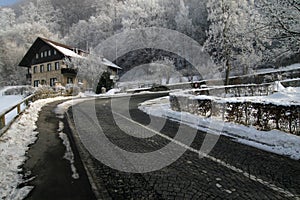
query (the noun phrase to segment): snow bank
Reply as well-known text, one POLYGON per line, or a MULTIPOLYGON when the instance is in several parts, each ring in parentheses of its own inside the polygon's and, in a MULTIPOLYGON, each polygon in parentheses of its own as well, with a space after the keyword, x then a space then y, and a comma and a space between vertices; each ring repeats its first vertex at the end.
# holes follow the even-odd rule
POLYGON ((64 159, 68 160, 70 164, 72 173, 72 178, 75 179, 79 179, 79 175, 76 168, 74 164, 75 163, 74 154, 71 147, 70 142, 67 135, 63 132, 64 126, 63 122, 60 121, 59 123, 59 127, 58 132, 59 132, 59 136, 65 146, 66 150, 64 157, 64 159))
POLYGON ((0 96, 0 113, 13 106, 17 104, 22 101, 23 97, 22 95, 10 95, 6 96, 0 96))
POLYGON ((38 133, 34 130, 37 128, 35 124, 38 118, 38 114, 41 109, 45 104, 59 100, 63 100, 67 98, 61 97, 57 97, 55 98, 38 100, 31 104, 29 108, 16 121, 5 134, 0 137, 0 186, 0 199, 22 199, 26 197, 30 191, 31 191, 32 187, 26 186, 22 188, 18 188, 18 185, 24 182, 22 174, 20 173, 22 170, 21 166, 22 166, 27 158, 26 153, 29 148, 28 146, 36 141, 38 133))
POLYGON ((247 127, 242 125, 231 123, 225 123, 221 121, 214 119, 210 119, 184 112, 179 112, 173 111, 170 107, 169 101, 169 97, 166 97, 148 101, 142 103, 138 108, 151 115, 160 117, 169 118, 175 121, 181 122, 199 130, 213 134, 219 134, 229 136, 235 138, 238 142, 261 149, 267 151, 282 155, 288 156, 293 159, 298 160, 300 159, 300 137, 283 132, 275 130, 269 131, 259 131, 252 127, 247 127), (217 127, 223 126, 223 130, 221 133, 217 130, 212 130, 214 129, 209 125, 213 123, 217 127))
POLYGON ((113 95, 120 92, 122 90, 118 89, 113 89, 109 90, 106 94, 107 95, 113 95))
POLYGON ((193 95, 186 91, 184 91, 173 93, 170 95, 177 96, 183 96, 188 97, 192 99, 205 100, 213 100, 216 102, 223 103, 228 102, 232 103, 237 102, 241 102, 241 103, 245 102, 260 103, 267 104, 282 105, 286 106, 291 105, 300 105, 300 87, 289 87, 285 88, 280 82, 276 82, 273 86, 274 90, 278 91, 273 94, 268 96, 236 97, 227 97, 225 98, 212 96, 200 95, 193 95))
POLYGON ((67 101, 60 104, 55 108, 54 112, 56 113, 57 117, 62 119, 63 117, 64 119, 64 114, 68 109, 70 107, 77 104, 82 102, 88 99, 73 99, 68 101, 67 101))

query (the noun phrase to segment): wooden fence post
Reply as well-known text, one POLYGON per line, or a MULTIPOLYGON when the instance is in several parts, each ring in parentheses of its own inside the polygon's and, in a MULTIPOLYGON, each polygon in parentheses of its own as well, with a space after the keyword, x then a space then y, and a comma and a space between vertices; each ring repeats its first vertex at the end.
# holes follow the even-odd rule
POLYGON ((19 115, 21 112, 21 104, 18 104, 17 107, 17 114, 19 115))
POLYGON ((5 119, 5 115, 2 115, 0 119, 0 128, 1 130, 4 126, 5 128, 5 122, 6 124, 5 119))

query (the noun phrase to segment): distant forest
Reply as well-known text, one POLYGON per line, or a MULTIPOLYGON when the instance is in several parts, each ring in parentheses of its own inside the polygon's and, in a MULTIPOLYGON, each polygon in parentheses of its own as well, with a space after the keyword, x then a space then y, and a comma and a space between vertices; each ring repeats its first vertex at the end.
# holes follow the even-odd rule
MULTIPOLYGON (((0 86, 24 84, 25 80, 26 69, 18 67, 20 60, 36 38, 40 36, 86 50, 93 50, 100 42, 113 35, 128 29, 132 30, 144 27, 161 27, 178 31, 196 40, 210 54, 212 59, 224 74, 234 71, 238 73, 251 73, 251 69, 260 65, 268 63, 275 65, 281 65, 290 62, 299 62, 300 34, 300 3, 295 0, 280 1, 274 0, 226 0, 222 1, 216 0, 24 0, 10 7, 0 7, 1 28, 0 33, 0 86)), ((134 59, 130 58, 123 65, 130 65, 134 59)))

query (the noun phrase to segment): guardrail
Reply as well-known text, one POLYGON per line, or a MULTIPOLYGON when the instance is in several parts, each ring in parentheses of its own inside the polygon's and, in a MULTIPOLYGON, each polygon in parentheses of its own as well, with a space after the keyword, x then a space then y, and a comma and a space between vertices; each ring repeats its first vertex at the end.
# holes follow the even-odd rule
POLYGON ((0 137, 4 132, 8 131, 7 130, 11 125, 24 110, 28 107, 30 102, 32 102, 36 100, 35 95, 32 95, 27 97, 17 104, 13 106, 12 106, 4 111, 0 113, 0 137), (17 112, 16 116, 15 116, 9 121, 6 120, 6 116, 14 110, 18 111, 17 112), (21 109, 21 107, 24 103, 25 107, 24 109, 21 109))

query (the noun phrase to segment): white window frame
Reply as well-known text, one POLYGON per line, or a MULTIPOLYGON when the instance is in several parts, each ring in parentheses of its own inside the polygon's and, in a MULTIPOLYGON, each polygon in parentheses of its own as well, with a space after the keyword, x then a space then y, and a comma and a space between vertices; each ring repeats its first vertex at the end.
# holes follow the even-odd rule
POLYGON ((33 68, 33 72, 34 74, 38 72, 37 71, 38 66, 34 66, 33 68))
POLYGON ((50 71, 52 71, 52 65, 53 64, 49 63, 47 65, 47 69, 48 73, 50 71))
POLYGON ((43 73, 44 71, 44 65, 40 65, 40 73, 43 73))
POLYGON ((51 87, 55 86, 55 82, 57 82, 57 78, 50 78, 50 85, 51 87))
POLYGON ((55 70, 59 70, 60 68, 60 63, 59 62, 55 62, 55 70))
POLYGON ((39 86, 39 82, 41 81, 37 80, 34 80, 33 84, 34 82, 34 87, 38 87, 39 86))

